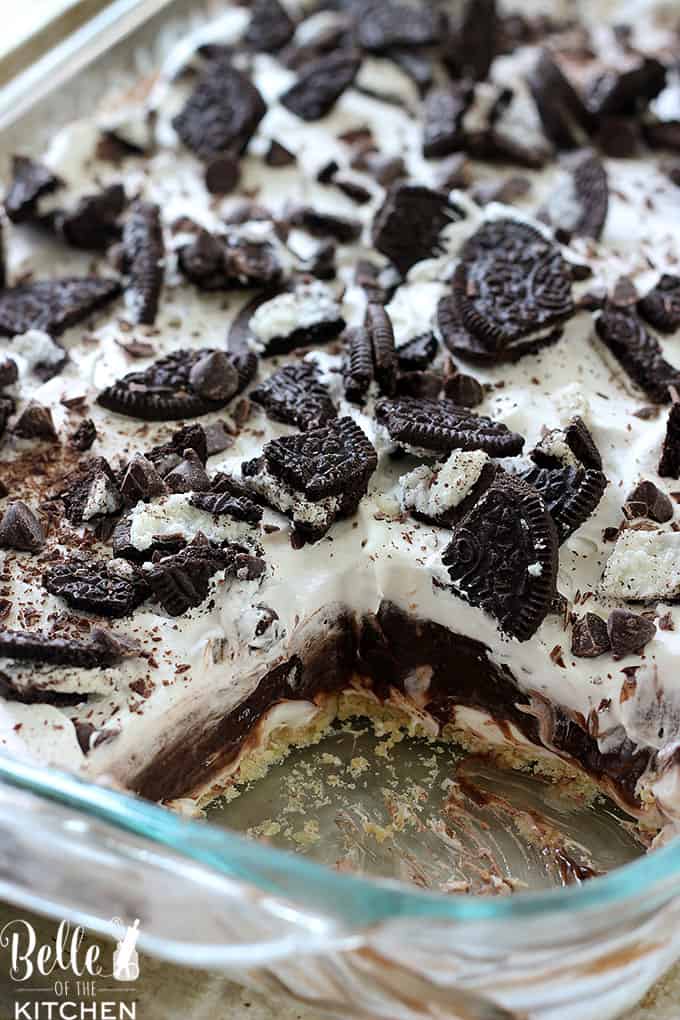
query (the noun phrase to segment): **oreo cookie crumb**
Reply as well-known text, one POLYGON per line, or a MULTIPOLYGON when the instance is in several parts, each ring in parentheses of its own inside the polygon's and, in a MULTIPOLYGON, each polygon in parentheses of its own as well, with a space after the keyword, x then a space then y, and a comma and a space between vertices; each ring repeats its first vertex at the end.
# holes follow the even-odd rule
POLYGON ((256 387, 250 394, 252 400, 264 408, 268 416, 274 420, 295 426, 304 430, 322 425, 337 415, 337 410, 326 387, 320 382, 318 373, 314 365, 307 362, 299 362, 283 366, 256 387))

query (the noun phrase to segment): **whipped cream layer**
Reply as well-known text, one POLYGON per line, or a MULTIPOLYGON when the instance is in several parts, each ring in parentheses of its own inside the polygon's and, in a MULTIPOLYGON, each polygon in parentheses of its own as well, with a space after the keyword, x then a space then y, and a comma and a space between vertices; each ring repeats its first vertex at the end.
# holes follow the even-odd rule
MULTIPOLYGON (((538 718, 546 701, 583 723, 604 754, 631 747, 655 754, 637 790, 653 824, 680 818, 680 606, 656 601, 656 616, 666 622, 641 655, 579 659, 570 654, 570 633, 561 614, 548 615, 531 641, 520 642, 501 633, 494 619, 453 594, 441 557, 451 531, 417 522, 403 513, 404 476, 433 462, 416 455, 395 460, 373 416, 373 395, 362 409, 343 399, 340 356, 332 346, 304 355, 317 364, 343 415, 352 415, 379 451, 379 466, 354 517, 334 524, 325 539, 298 550, 291 545, 288 518, 268 509, 256 528, 194 510, 184 496, 170 496, 133 510, 132 543, 142 551, 156 534, 201 532, 219 542, 246 533, 263 548, 267 569, 257 580, 228 580, 218 571, 206 602, 175 619, 147 602, 130 617, 105 625, 138 643, 141 653, 105 670, 52 668, 0 658, 0 669, 18 688, 29 674, 42 676, 51 688, 91 695, 65 708, 0 699, 0 743, 7 751, 129 786, 168 748, 213 725, 245 701, 268 670, 322 641, 334 613, 372 614, 385 602, 485 644, 491 662, 508 669, 538 718), (90 744, 83 750, 75 725, 92 726, 90 744), (264 629, 259 625, 269 609, 276 615, 264 629), (639 667, 630 694, 630 667, 639 667)), ((371 253, 370 224, 386 193, 371 175, 348 171, 372 196, 363 206, 317 180, 318 171, 334 158, 346 165, 348 149, 339 136, 368 126, 383 155, 403 157, 413 180, 433 185, 439 165, 422 157, 417 88, 392 62, 366 56, 356 84, 390 99, 389 103, 350 86, 327 117, 312 124, 298 119, 277 101, 296 76, 270 55, 254 55, 251 75, 269 107, 242 161, 238 193, 222 198, 207 193, 198 161, 179 142, 171 122, 191 89, 191 79, 179 74, 199 44, 237 41, 247 15, 240 7, 207 26, 172 53, 144 103, 115 112, 116 131, 137 144, 145 137, 144 110, 154 109, 156 150, 148 157, 130 156, 118 167, 96 156, 101 127, 112 115, 70 124, 57 133, 43 161, 62 178, 73 199, 106 183, 122 181, 129 197, 140 195, 159 204, 166 237, 166 284, 154 327, 130 326, 122 301, 60 338, 70 358, 60 373, 43 383, 34 366, 55 357, 49 337, 24 335, 0 344, 21 368, 14 391, 21 409, 30 398, 50 407, 62 441, 81 420, 72 402, 83 397, 98 434, 91 452, 116 465, 169 438, 177 425, 144 423, 105 411, 95 403, 98 392, 117 378, 179 348, 223 347, 229 328, 251 293, 198 291, 177 272, 176 252, 189 238, 174 225, 185 216, 211 231, 225 232, 224 220, 249 194, 278 217, 298 203, 364 223, 360 241, 338 246, 334 301, 349 327, 362 324, 367 298, 353 278, 357 261, 371 253), (295 166, 272 168, 262 159, 274 140, 296 154, 295 166), (154 354, 131 357, 126 348, 133 339, 149 344, 154 354)), ((620 525, 625 498, 641 479, 650 479, 666 492, 680 486, 656 474, 667 410, 643 418, 635 414, 649 403, 597 339, 592 314, 582 311, 566 322, 561 340, 512 364, 482 367, 452 360, 490 386, 478 410, 525 437, 525 452, 578 415, 586 422, 600 450, 609 484, 596 512, 560 547, 557 589, 577 615, 628 605, 619 575, 629 567, 607 566, 615 548, 604 532, 620 525)), ((593 276, 573 289, 576 296, 628 276, 643 295, 665 273, 678 269, 680 192, 648 159, 605 160, 610 184, 609 209, 601 241, 577 240, 563 250, 567 260, 589 266, 593 276)), ((437 302, 447 291, 460 245, 486 217, 534 217, 563 180, 564 171, 555 163, 529 173, 530 191, 514 205, 478 207, 464 192, 451 195, 465 216, 443 231, 444 253, 414 265, 388 305, 398 344, 435 327, 437 302)), ((45 592, 39 581, 44 568, 84 532, 61 522, 50 529, 46 548, 38 556, 2 551, 3 626, 46 631, 68 611, 62 600, 45 592)), ((64 450, 6 434, 0 452, 0 478, 6 478, 10 495, 37 509, 51 483, 69 467, 64 450)), ((84 273, 94 260, 26 227, 11 229, 9 271, 12 279, 84 273)), ((239 476, 241 461, 259 456, 266 441, 297 430, 272 421, 255 405, 245 425, 233 424, 233 445, 208 460, 207 470, 239 476)), ((522 77, 536 50, 524 47, 494 61, 491 79, 517 90, 505 126, 542 134, 522 77)), ((315 314, 282 301, 271 313, 257 312, 253 330, 262 340, 273 336, 298 314, 303 325, 315 314)), ((267 222, 251 228, 274 246, 286 272, 297 262, 267 222)), ((317 709, 304 701, 291 703, 285 722, 305 724, 317 709)), ((665 359, 680 369, 680 336, 661 337, 665 359)), ((500 735, 481 713, 467 709, 472 724, 494 743, 500 735)), ((513 170, 475 162, 476 180, 508 177, 513 170)), ((666 535, 658 556, 669 557, 680 512, 658 529, 666 535)), ((301 354, 259 360, 259 379, 301 354)), ((87 551, 109 559, 110 548, 90 540, 87 551)), ((204 426, 229 416, 220 412, 199 419, 204 426)), ((642 548, 632 568, 650 555, 642 548)), ((648 585, 654 587, 655 564, 651 564, 648 585)))

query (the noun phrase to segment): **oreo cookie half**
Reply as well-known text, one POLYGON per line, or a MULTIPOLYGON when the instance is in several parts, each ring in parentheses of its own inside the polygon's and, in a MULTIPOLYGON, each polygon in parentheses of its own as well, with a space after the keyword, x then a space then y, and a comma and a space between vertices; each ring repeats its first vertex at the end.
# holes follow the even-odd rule
POLYGON ((181 349, 158 360, 143 371, 129 373, 100 393, 97 400, 100 405, 113 412, 147 421, 169 421, 197 417, 222 408, 241 390, 241 375, 233 356, 225 355, 236 369, 236 380, 216 398, 212 388, 208 390, 198 384, 195 370, 206 357, 221 353, 206 349, 191 350, 181 349))
POLYGON ((319 381, 319 374, 314 365, 306 362, 299 362, 283 366, 252 390, 249 396, 253 401, 263 407, 269 418, 296 426, 303 430, 325 424, 329 420, 337 416, 337 410, 326 387, 319 381))
POLYGON ((671 400, 669 386, 680 387, 680 372, 665 360, 658 340, 648 332, 632 308, 616 305, 608 300, 596 322, 597 334, 608 349, 620 363, 628 375, 645 393, 649 399, 656 403, 667 403, 671 400))
POLYGON ((454 530, 452 540, 442 556, 455 589, 473 605, 478 606, 496 618, 502 631, 525 642, 534 634, 550 610, 554 598, 558 558, 558 539, 554 523, 539 494, 520 478, 499 472, 492 484, 454 530))
POLYGON ((481 450, 494 457, 514 456, 521 453, 524 443, 523 437, 511 431, 503 424, 460 407, 447 400, 407 397, 401 397, 394 399, 382 399, 376 405, 376 418, 387 430, 394 443, 407 449, 425 451, 429 455, 448 453, 454 450, 481 450))

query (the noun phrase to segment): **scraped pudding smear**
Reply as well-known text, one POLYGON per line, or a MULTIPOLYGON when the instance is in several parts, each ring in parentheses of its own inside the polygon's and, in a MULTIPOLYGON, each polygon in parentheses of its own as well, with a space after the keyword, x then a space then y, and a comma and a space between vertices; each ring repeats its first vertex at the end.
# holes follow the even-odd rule
MULTIPOLYGON (((195 27, 133 96, 57 131, 46 152, 14 154, 4 199, 0 348, 0 735, 2 750, 109 783, 191 814, 265 773, 282 756, 370 719, 403 757, 400 734, 473 753, 477 770, 511 767, 587 809, 602 794, 642 846, 668 838, 680 817, 680 515, 680 22, 650 6, 630 25, 522 15, 492 3, 340 2, 316 5, 257 0, 195 27)), ((560 847, 550 866, 562 881, 582 880, 601 868, 560 847)), ((447 809, 482 802, 451 756, 447 809)), ((502 791, 483 794, 495 809, 537 819, 502 791)), ((436 887, 478 891, 478 883, 454 871, 436 887)), ((544 814, 536 844, 555 847, 557 823, 544 814)), ((243 825, 266 839, 277 832, 260 818, 243 825)))

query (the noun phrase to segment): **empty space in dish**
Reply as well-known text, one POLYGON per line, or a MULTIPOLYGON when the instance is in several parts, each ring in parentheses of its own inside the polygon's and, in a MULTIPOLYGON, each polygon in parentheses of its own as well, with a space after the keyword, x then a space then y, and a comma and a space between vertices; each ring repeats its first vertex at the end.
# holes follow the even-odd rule
POLYGON ((569 794, 565 786, 528 773, 503 769, 480 757, 468 755, 454 745, 411 738, 379 737, 369 722, 353 720, 337 726, 319 745, 295 750, 263 778, 245 786, 237 798, 217 801, 207 812, 210 822, 243 832, 276 848, 293 850, 336 870, 401 880, 432 891, 498 895, 579 883, 629 862, 644 852, 631 824, 613 804, 602 797, 590 803, 569 794))

